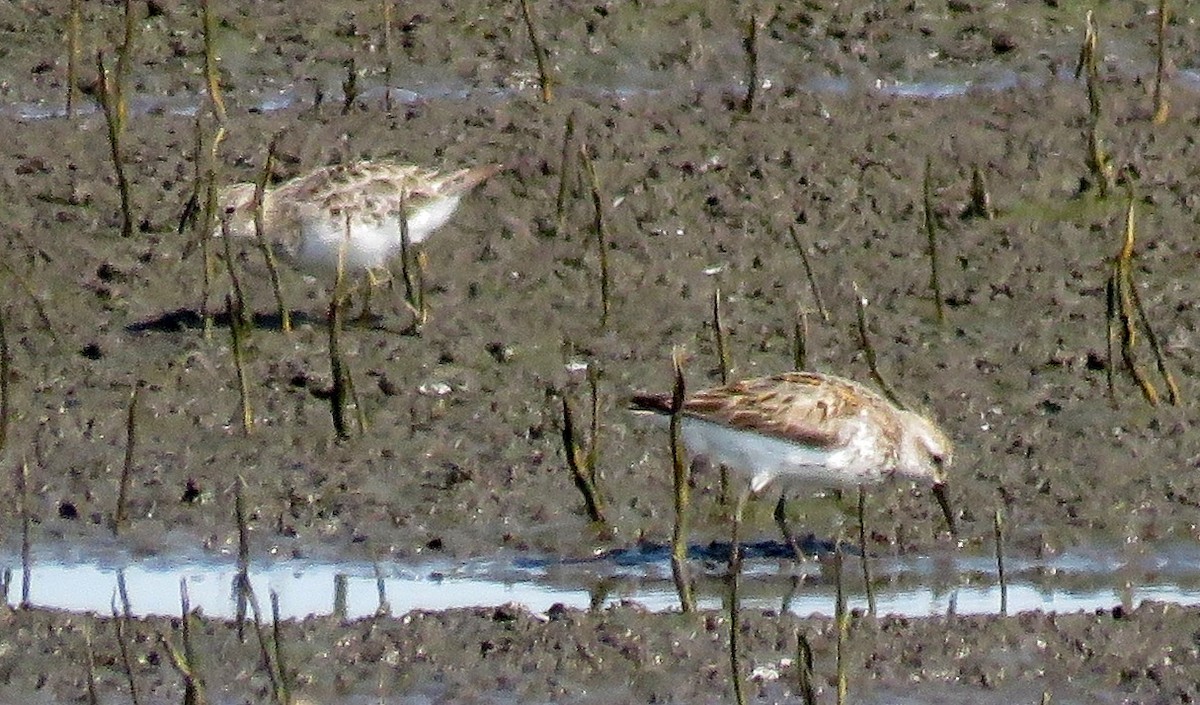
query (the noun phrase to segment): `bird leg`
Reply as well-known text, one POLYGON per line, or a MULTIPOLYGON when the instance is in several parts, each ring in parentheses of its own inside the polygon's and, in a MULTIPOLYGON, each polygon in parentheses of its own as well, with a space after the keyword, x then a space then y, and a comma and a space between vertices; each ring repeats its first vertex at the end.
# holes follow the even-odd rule
POLYGON ((740 493, 733 512, 728 570, 730 575, 735 579, 741 568, 740 537, 740 531, 744 509, 752 493, 748 488, 740 493))
POLYGON ((780 495, 774 510, 774 519, 781 533, 785 543, 791 550, 795 560, 802 561, 804 556, 787 521, 786 512, 786 489, 780 495))
POLYGON ((748 500, 753 493, 749 487, 740 492, 734 511, 730 545, 729 572, 730 634, 729 639, 730 670, 737 703, 746 703, 742 688, 742 679, 740 661, 740 626, 739 581, 742 564, 739 533, 744 509, 748 500))
POLYGON ((368 268, 365 273, 364 291, 362 299, 362 307, 360 312, 355 321, 361 323, 372 323, 375 319, 375 315, 370 311, 370 306, 373 290, 377 284, 391 282, 391 276, 389 271, 383 270, 385 276, 379 276, 374 268, 368 268))

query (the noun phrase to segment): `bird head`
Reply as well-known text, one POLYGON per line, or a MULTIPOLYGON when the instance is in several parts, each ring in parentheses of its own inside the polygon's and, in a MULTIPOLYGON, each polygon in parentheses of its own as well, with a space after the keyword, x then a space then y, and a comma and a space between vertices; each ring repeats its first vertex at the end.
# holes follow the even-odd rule
POLYGON ((217 216, 218 224, 213 235, 221 235, 221 222, 226 222, 230 235, 234 237, 255 237, 254 217, 255 205, 255 194, 256 186, 252 183, 236 183, 224 187, 219 191, 217 216))
POLYGON ((943 431, 934 423, 921 415, 906 410, 901 413, 906 432, 903 436, 899 467, 900 474, 919 480, 924 480, 932 483, 932 490, 952 535, 957 535, 956 526, 946 493, 946 470, 953 458, 953 444, 943 431))

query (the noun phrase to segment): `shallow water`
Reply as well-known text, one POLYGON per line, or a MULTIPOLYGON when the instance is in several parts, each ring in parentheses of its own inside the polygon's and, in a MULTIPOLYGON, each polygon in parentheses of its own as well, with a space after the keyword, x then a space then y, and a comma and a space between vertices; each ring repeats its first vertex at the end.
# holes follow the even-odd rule
MULTIPOLYGON (((383 610, 399 615, 412 611, 518 604, 537 614, 556 604, 585 610, 630 601, 655 612, 678 609, 668 563, 657 556, 638 562, 624 555, 573 563, 518 557, 450 563, 408 564, 318 560, 251 561, 249 578, 261 605, 268 606, 268 592, 278 593, 282 618, 299 619, 311 616, 365 617, 383 610)), ((1200 605, 1200 547, 1181 545, 1121 557, 1111 552, 1069 552, 1045 559, 1006 557, 1006 596, 991 557, 954 556, 871 560, 878 613, 914 617, 944 614, 999 614, 1003 595, 1008 613, 1032 610, 1063 612, 1106 610, 1120 605, 1130 610, 1145 599, 1184 605, 1200 605)), ((102 560, 35 555, 29 573, 28 604, 38 607, 107 615, 123 603, 119 585, 123 580, 130 610, 139 617, 179 614, 181 580, 186 586, 191 605, 212 617, 235 617, 238 567, 234 559, 137 558, 114 554, 102 560)), ((801 563, 752 557, 746 561, 742 597, 744 608, 786 610, 801 615, 833 613, 836 585, 831 561, 801 563)), ((713 609, 722 607, 724 563, 716 561, 693 561, 700 607, 713 609)), ((850 609, 868 609, 858 558, 848 557, 843 567, 850 609)), ((0 558, 6 579, 8 605, 22 603, 25 576, 18 557, 0 558)))
MULTIPOLYGON (((798 84, 788 84, 767 72, 762 82, 761 91, 786 89, 817 94, 845 94, 858 90, 894 98, 925 99, 952 99, 967 96, 973 92, 1002 92, 1024 87, 1040 86, 1051 80, 1079 82, 1066 63, 1045 71, 997 63, 939 68, 899 76, 885 75, 851 78, 819 70, 798 84)), ((359 102, 381 105, 388 91, 395 105, 415 105, 429 102, 511 98, 520 92, 537 90, 532 80, 505 87, 474 87, 448 75, 400 86, 373 85, 359 92, 359 102)), ((681 84, 714 92, 745 93, 745 84, 699 74, 686 81, 669 81, 651 72, 625 71, 608 79, 571 84, 563 91, 586 96, 616 96, 624 99, 678 90, 681 84)), ((314 104, 314 87, 285 81, 267 81, 265 88, 239 96, 242 108, 252 113, 268 113, 314 104)), ((165 95, 153 93, 132 94, 129 99, 129 113, 135 115, 162 113, 192 117, 207 101, 206 92, 165 95)), ((0 115, 27 120, 58 119, 68 117, 64 103, 57 94, 32 101, 17 101, 0 105, 0 115)), ((1172 72, 1173 84, 1190 91, 1200 89, 1200 70, 1186 66, 1172 72)), ((1154 69, 1143 60, 1124 58, 1111 67, 1131 75, 1145 75, 1154 69)), ((322 86, 324 102, 338 105, 345 99, 337 85, 322 86)), ((101 111, 97 103, 85 101, 75 109, 77 118, 98 115, 101 111)))

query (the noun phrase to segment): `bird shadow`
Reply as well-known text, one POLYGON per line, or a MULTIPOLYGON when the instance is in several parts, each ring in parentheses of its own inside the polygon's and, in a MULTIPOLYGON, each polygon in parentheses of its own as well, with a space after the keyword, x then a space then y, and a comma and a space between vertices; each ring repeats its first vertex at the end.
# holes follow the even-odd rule
MULTIPOLYGON (((165 312, 149 318, 133 322, 125 327, 126 332, 134 333, 159 332, 166 333, 203 329, 204 325, 204 315, 196 309, 184 307, 165 312)), ((282 316, 277 311, 268 313, 252 313, 249 323, 253 329, 283 331, 282 316)), ((325 325, 327 320, 325 316, 317 316, 298 310, 289 311, 291 325, 325 325)), ((229 327, 231 317, 225 310, 211 313, 213 326, 229 327)))
MULTIPOLYGON (((671 560, 671 545, 654 542, 642 542, 632 547, 614 549, 597 556, 619 565, 628 566, 671 560)), ((848 542, 838 543, 831 539, 819 538, 813 534, 796 538, 797 549, 806 557, 821 559, 830 557, 839 552, 844 555, 861 555, 860 547, 848 542)), ((792 560, 796 557, 791 546, 785 542, 774 539, 739 543, 739 547, 743 560, 765 559, 776 560, 792 560)), ((689 560, 709 562, 728 562, 732 545, 726 541, 713 541, 704 545, 688 545, 687 556, 689 560)))
MULTIPOLYGON (((202 329, 204 325, 204 316, 199 310, 182 307, 125 325, 125 331, 131 333, 174 333, 202 329)), ((420 336, 420 326, 413 323, 400 327, 388 324, 382 316, 371 316, 366 319, 350 318, 344 323, 344 328, 376 331, 405 336, 420 336)), ((252 313, 249 323, 253 330, 283 331, 282 319, 277 311, 252 313)), ((324 328, 328 326, 328 316, 314 314, 299 310, 292 310, 288 313, 292 327, 307 325, 324 328)), ((223 310, 212 312, 212 325, 229 328, 230 318, 229 313, 223 310)))
MULTIPOLYGON (((585 558, 563 560, 527 557, 518 561, 519 567, 530 568, 545 568, 552 564, 557 565, 592 563, 605 563, 620 567, 632 567, 670 563, 672 550, 669 544, 646 541, 641 541, 630 547, 616 548, 585 558)), ((810 534, 796 539, 797 547, 806 558, 824 559, 830 558, 840 551, 843 556, 861 556, 861 550, 857 545, 844 541, 840 543, 810 534)), ((795 555, 791 546, 775 539, 740 543, 740 549, 743 560, 795 560, 795 555)), ((730 555, 730 543, 726 541, 715 541, 702 545, 696 544, 687 546, 687 556, 688 560, 712 563, 726 563, 730 555)))

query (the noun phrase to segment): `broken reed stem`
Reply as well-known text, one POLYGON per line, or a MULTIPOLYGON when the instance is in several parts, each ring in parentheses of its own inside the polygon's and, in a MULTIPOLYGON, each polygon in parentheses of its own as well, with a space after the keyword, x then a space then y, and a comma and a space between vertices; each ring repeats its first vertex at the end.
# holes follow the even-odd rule
MULTIPOLYGON (((1122 247, 1113 264, 1107 289, 1108 293, 1110 321, 1109 328, 1111 334, 1114 328, 1113 320, 1119 321, 1120 351, 1125 368, 1142 390, 1144 396, 1151 405, 1157 405, 1157 391, 1137 366, 1134 347, 1136 343, 1136 326, 1130 292, 1133 288, 1132 273, 1132 260, 1135 236, 1133 196, 1131 192, 1126 214, 1124 236, 1122 247)), ((1111 358, 1110 367, 1114 366, 1111 358)))
POLYGON ((8 273, 31 301, 41 324, 46 330, 56 345, 61 342, 43 304, 26 278, 22 276, 4 259, 0 259, 0 269, 8 273))
POLYGON ((610 309, 610 281, 607 250, 607 235, 603 213, 603 207, 600 186, 593 162, 588 152, 587 144, 581 146, 579 151, 589 182, 594 209, 594 233, 597 241, 600 272, 601 302, 602 307, 601 322, 602 327, 607 325, 610 309))
POLYGON ((849 616, 844 585, 842 544, 840 534, 833 557, 836 589, 835 606, 836 646, 836 701, 838 705, 845 705, 848 684, 846 670, 847 665, 846 644, 848 638, 849 616))
POLYGON ((381 567, 379 563, 375 561, 373 568, 376 583, 377 601, 376 616, 383 617, 391 614, 391 606, 386 593, 386 581, 381 567))
POLYGON ((244 502, 245 484, 244 478, 239 474, 235 482, 235 518, 238 534, 238 551, 237 560, 238 572, 244 574, 248 573, 249 555, 249 534, 244 502))
POLYGON ((332 616, 339 621, 345 620, 347 616, 348 594, 348 576, 343 573, 338 573, 334 575, 334 596, 332 612, 332 616))
POLYGON ((992 221, 995 217, 995 211, 991 203, 990 195, 985 176, 977 164, 972 166, 972 170, 969 203, 962 213, 963 218, 981 218, 992 221))
POLYGON ((873 616, 876 614, 876 601, 870 567, 870 562, 867 547, 867 533, 865 523, 865 514, 866 492, 865 487, 860 485, 858 489, 858 505, 857 509, 859 546, 861 555, 861 566, 868 603, 868 613, 873 616))
POLYGON ((263 625, 260 607, 255 594, 247 579, 243 589, 246 599, 249 603, 251 608, 252 621, 259 648, 260 661, 270 683, 272 698, 277 705, 286 705, 283 699, 283 692, 281 688, 277 666, 271 656, 272 648, 268 646, 266 633, 263 625))
MULTIPOLYGON (((204 136, 201 116, 198 110, 193 121, 193 153, 192 157, 193 177, 192 192, 181 213, 176 233, 182 237, 190 226, 192 230, 191 238, 199 238, 202 227, 208 216, 207 199, 205 201, 205 211, 200 211, 202 193, 207 196, 204 178, 205 173, 204 150, 204 136), (202 218, 198 219, 196 213, 203 213, 202 218)), ((185 257, 191 246, 191 240, 185 246, 185 257)), ((211 235, 211 231, 202 234, 207 237, 211 235)))
POLYGON ((180 626, 184 632, 184 654, 187 658, 187 664, 196 664, 196 648, 192 643, 192 604, 191 599, 187 597, 187 579, 179 578, 179 594, 180 626))
POLYGON ((129 598, 124 569, 122 568, 117 570, 117 596, 122 607, 122 614, 127 620, 132 619, 132 610, 131 603, 129 598))
POLYGON ((1096 29, 1093 12, 1089 10, 1086 15, 1085 33, 1074 74, 1075 80, 1085 75, 1089 107, 1089 119, 1086 136, 1087 144, 1086 164, 1096 183, 1100 199, 1107 198, 1111 185, 1111 165, 1109 156, 1104 152, 1098 130, 1101 111, 1098 60, 1098 33, 1096 29))
POLYGON ((1106 358, 1107 362, 1105 372, 1107 392, 1111 407, 1115 409, 1120 406, 1116 396, 1115 387, 1116 364, 1115 359, 1115 341, 1118 335, 1118 324, 1120 319, 1117 302, 1118 296, 1118 279, 1114 272, 1110 272, 1106 285, 1106 358))
POLYGON ((407 194, 401 194, 401 201, 399 211, 400 216, 401 272, 405 290, 405 301, 406 305, 414 315, 415 319, 413 325, 414 332, 418 332, 425 321, 424 293, 423 288, 414 276, 414 262, 407 215, 407 194))
POLYGON ((328 312, 328 340, 332 386, 330 396, 331 414, 336 436, 341 440, 349 440, 349 435, 345 417, 345 409, 347 396, 346 375, 340 348, 340 331, 342 324, 342 316, 345 255, 350 236, 350 215, 348 211, 345 215, 345 236, 339 251, 334 285, 328 312))
POLYGON ((541 42, 537 31, 530 4, 530 0, 520 0, 522 14, 529 38, 535 54, 542 102, 549 105, 553 100, 553 80, 551 76, 545 49, 541 42))
POLYGON ((392 84, 394 65, 392 50, 392 3, 396 0, 381 0, 383 31, 383 38, 382 49, 384 56, 384 78, 385 82, 384 103, 384 109, 389 113, 392 109, 392 84))
POLYGON ((1109 362, 1106 377, 1111 404, 1116 408, 1114 341, 1119 338, 1120 352, 1124 367, 1138 385, 1148 403, 1158 405, 1158 391, 1137 364, 1135 348, 1139 322, 1149 342, 1156 361, 1156 368, 1167 387, 1170 404, 1177 405, 1180 401, 1180 393, 1172 375, 1167 368, 1161 344, 1146 313, 1133 278, 1133 260, 1135 238, 1134 197, 1131 191, 1129 196, 1123 245, 1112 266, 1106 289, 1106 303, 1107 343, 1109 362))
POLYGON ((229 320, 229 327, 231 339, 231 345, 238 385, 239 397, 240 418, 243 435, 248 436, 253 432, 254 421, 250 401, 249 382, 245 368, 244 344, 245 324, 243 323, 244 315, 240 301, 236 298, 232 298, 227 294, 225 298, 226 313, 229 320))
POLYGON ((4 309, 0 309, 0 453, 2 453, 7 443, 8 432, 11 416, 10 376, 11 372, 11 356, 6 334, 4 309))
POLYGON ((133 671, 132 662, 130 655, 127 631, 129 618, 127 614, 123 614, 118 611, 115 604, 112 605, 112 611, 115 624, 116 637, 119 648, 123 670, 125 674, 129 688, 130 699, 133 705, 141 705, 137 686, 133 671))
POLYGON ((574 109, 567 115, 563 137, 559 173, 559 186, 556 201, 556 234, 561 234, 565 228, 566 208, 566 202, 568 187, 569 168, 570 164, 571 149, 575 128, 576 115, 574 109))
POLYGON ((600 437, 600 400, 598 388, 599 373, 594 362, 588 365, 588 377, 591 407, 591 421, 587 457, 587 464, 589 471, 589 478, 593 486, 598 486, 598 477, 600 437))
POLYGON ((716 286, 713 291, 712 300, 712 313, 720 376, 722 385, 728 384, 731 365, 729 352, 725 337, 722 318, 721 295, 720 287, 716 286))
POLYGON ((812 648, 802 630, 797 629, 797 652, 795 663, 797 676, 796 689, 799 694, 804 705, 817 705, 814 683, 812 648))
POLYGON ((355 420, 358 430, 360 436, 365 435, 368 427, 368 423, 364 406, 360 401, 353 379, 353 375, 351 370, 347 364, 345 367, 345 380, 350 402, 353 404, 355 413, 355 420))
POLYGON ((683 351, 676 348, 672 356, 674 382, 673 387, 671 413, 669 423, 674 495, 674 509, 675 513, 672 540, 672 572, 680 602, 681 611, 685 613, 696 611, 694 594, 687 573, 687 514, 689 502, 689 471, 681 438, 682 411, 685 398, 686 388, 683 372, 683 351))
POLYGON ((83 628, 85 651, 84 655, 86 674, 87 696, 89 705, 99 705, 99 700, 96 686, 95 667, 95 657, 91 634, 91 628, 86 625, 83 628))
POLYGON ((18 495, 21 518, 21 547, 22 579, 20 608, 28 610, 31 606, 31 569, 32 565, 31 556, 31 510, 29 492, 29 470, 27 461, 22 460, 21 467, 15 471, 15 482, 18 495))
POLYGON ((746 55, 747 67, 747 91, 740 106, 743 113, 748 115, 752 113, 756 98, 759 80, 758 76, 759 68, 758 41, 758 21, 757 14, 752 12, 747 23, 746 33, 743 38, 742 45, 746 55))
POLYGON ((346 77, 343 82, 343 99, 342 114, 346 115, 352 110, 354 105, 357 100, 359 92, 358 87, 358 77, 355 57, 352 56, 345 64, 346 70, 346 77))
POLYGON ((1003 517, 1001 508, 997 507, 994 513, 994 528, 995 552, 1000 590, 1000 616, 1007 616, 1007 585, 1003 549, 1003 517))
POLYGON ((120 477, 117 504, 113 518, 112 531, 114 536, 118 535, 127 518, 127 505, 133 467, 133 462, 136 440, 136 414, 141 390, 144 385, 143 380, 138 380, 131 391, 126 416, 126 444, 122 472, 120 477))
MULTIPOLYGON (((218 200, 218 164, 219 148, 227 131, 223 124, 219 124, 214 134, 207 156, 204 217, 199 236, 201 244, 203 275, 201 308, 203 336, 206 341, 212 338, 213 318, 209 305, 212 287, 213 273, 213 254, 210 241, 217 225, 219 205, 218 200)), ((202 136, 198 117, 197 122, 197 150, 199 151, 202 136)), ((228 244, 228 238, 223 236, 227 224, 223 224, 222 236, 228 244)))
POLYGON ((730 550, 728 569, 729 593, 729 622, 730 626, 729 647, 730 676, 737 705, 747 705, 742 674, 740 646, 740 610, 739 587, 742 559, 740 547, 740 527, 745 506, 751 492, 747 489, 741 492, 735 508, 731 531, 730 550))
POLYGON ((823 322, 829 323, 830 317, 824 304, 805 245, 794 223, 789 229, 792 241, 800 255, 816 308, 823 322))
POLYGON ((876 353, 869 336, 865 310, 868 301, 862 294, 856 282, 852 284, 855 293, 857 322, 860 339, 860 345, 868 364, 869 370, 874 380, 886 398, 892 403, 901 408, 905 408, 896 393, 883 377, 879 371, 876 353))
POLYGON ((82 0, 71 0, 70 5, 66 31, 67 39, 67 68, 66 115, 68 119, 73 118, 75 110, 75 98, 78 92, 77 88, 80 56, 81 28, 81 10, 82 0))
POLYGON ((807 344, 808 332, 807 315, 804 310, 800 310, 797 314, 793 329, 793 366, 796 371, 804 371, 808 369, 808 342, 807 344))
POLYGON ((594 481, 595 469, 588 466, 588 456, 584 451, 576 435, 573 414, 565 391, 561 396, 563 424, 562 429, 562 441, 569 469, 576 487, 583 497, 590 521, 601 524, 607 524, 603 509, 603 502, 594 481))
POLYGON ((1097 120, 1093 120, 1089 123, 1087 135, 1087 148, 1086 163, 1088 168, 1097 184, 1098 195, 1102 200, 1108 197, 1112 184, 1112 168, 1110 155, 1104 150, 1101 139, 1098 134, 1097 120))
MULTIPOLYGON (((222 217, 220 225, 220 229, 226 270, 230 278, 233 295, 233 311, 237 316, 236 320, 231 317, 230 322, 231 328, 235 325, 247 326, 249 322, 245 313, 245 298, 234 262, 232 247, 232 237, 230 232, 228 218, 222 217)), ((231 311, 227 301, 226 309, 227 315, 231 311)))
POLYGON ((1168 391, 1168 400, 1173 406, 1181 403, 1181 396, 1175 381, 1166 366, 1164 353, 1158 337, 1151 326, 1150 321, 1143 307, 1140 295, 1131 280, 1129 290, 1136 310, 1155 358, 1157 370, 1163 378, 1168 391))
MULTIPOLYGON (((128 103, 126 95, 126 89, 131 71, 135 22, 133 0, 123 0, 123 35, 122 44, 117 48, 116 71, 111 86, 111 94, 107 92, 110 87, 104 75, 102 55, 98 53, 97 58, 101 79, 101 92, 105 103, 111 102, 115 109, 115 118, 110 126, 110 143, 114 165, 117 175, 122 215, 122 237, 132 236, 133 220, 130 188, 125 171, 123 156, 123 144, 128 114, 128 103)), ((109 115, 106 108, 106 122, 109 115)))
POLYGON ((279 597, 275 590, 270 590, 269 594, 271 602, 273 623, 273 635, 275 662, 278 679, 279 701, 280 705, 292 705, 292 700, 290 682, 284 657, 282 626, 282 621, 280 617, 279 597))
MULTIPOLYGON (((205 175, 204 215, 198 236, 201 244, 201 261, 203 272, 200 310, 202 321, 202 335, 205 340, 211 340, 214 326, 212 312, 208 306, 212 291, 213 267, 213 254, 210 241, 216 228, 218 216, 218 202, 217 171, 219 147, 225 135, 226 110, 221 92, 215 47, 216 22, 210 7, 210 0, 201 0, 204 53, 204 72, 209 102, 217 123, 207 155, 207 163, 203 171, 205 175)), ((203 143, 203 133, 201 127, 201 115, 197 113, 195 124, 196 178, 196 195, 199 196, 203 143)))
POLYGON ((128 102, 125 98, 125 90, 131 72, 133 48, 133 36, 136 23, 133 7, 133 0, 123 0, 123 37, 121 46, 117 50, 117 80, 115 86, 118 99, 117 104, 120 110, 120 123, 123 129, 126 122, 128 102))
POLYGON ((423 325, 428 320, 429 310, 428 304, 427 289, 428 258, 425 252, 422 250, 417 252, 416 260, 417 266, 417 289, 420 302, 418 318, 423 325))
POLYGON ((1122 332, 1120 346, 1123 362, 1126 368, 1140 388, 1148 403, 1155 407, 1158 403, 1158 392, 1138 365, 1135 352, 1136 338, 1136 330, 1131 303, 1131 296, 1129 292, 1131 285, 1131 274, 1125 266, 1120 266, 1116 275, 1117 279, 1116 284, 1118 293, 1119 313, 1122 324, 1122 332))
POLYGON ((1098 37, 1092 9, 1086 12, 1085 29, 1085 36, 1081 46, 1074 74, 1075 81, 1079 79, 1081 75, 1085 76, 1087 89, 1090 113, 1094 120, 1100 116, 1098 59, 1098 37))
POLYGON ((205 705, 207 701, 204 692, 203 681, 198 670, 194 646, 191 636, 191 622, 192 616, 186 584, 186 579, 180 579, 181 609, 181 627, 183 643, 183 652, 177 650, 165 634, 159 633, 160 642, 164 647, 173 665, 184 681, 184 691, 183 705, 205 705))
POLYGON ((235 479, 234 489, 235 495, 235 522, 238 533, 237 571, 235 579, 235 622, 237 626, 238 639, 240 643, 245 643, 244 627, 248 597, 251 593, 248 570, 249 560, 249 542, 244 501, 245 482, 243 477, 239 474, 235 479))
POLYGON ((1167 18, 1167 0, 1159 0, 1158 5, 1157 39, 1156 46, 1156 69, 1153 96, 1153 107, 1152 120, 1153 124, 1160 124, 1165 123, 1169 115, 1169 106, 1166 94, 1166 40, 1167 18))
POLYGON ((271 286, 275 297, 280 318, 280 324, 284 333, 291 333, 290 313, 285 303, 281 287, 275 255, 265 233, 265 204, 266 186, 273 168, 274 157, 280 133, 276 133, 270 141, 263 168, 255 184, 254 199, 254 224, 256 239, 267 266, 271 286))
POLYGON ((103 51, 97 51, 96 58, 99 85, 98 90, 99 99, 105 117, 111 158, 114 167, 121 204, 122 220, 121 237, 131 237, 133 229, 129 185, 125 171, 122 156, 122 141, 126 111, 121 84, 122 79, 120 69, 111 78, 105 63, 103 51))
POLYGON ((937 220, 933 209, 932 186, 932 172, 931 159, 927 157, 925 163, 923 186, 924 223, 928 240, 930 268, 930 287, 934 295, 936 315, 938 323, 944 323, 946 318, 943 295, 941 291, 937 239, 937 220))
POLYGON ((210 6, 211 0, 201 0, 201 7, 203 27, 204 61, 204 72, 208 95, 215 115, 219 125, 223 127, 227 119, 227 115, 220 87, 219 72, 215 47, 216 22, 210 6))

